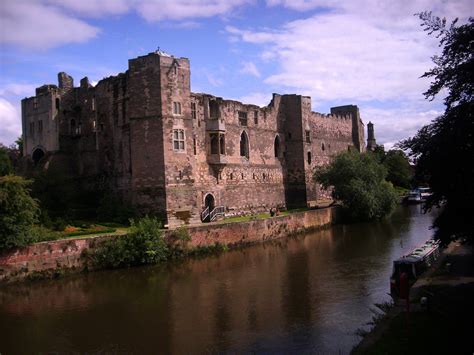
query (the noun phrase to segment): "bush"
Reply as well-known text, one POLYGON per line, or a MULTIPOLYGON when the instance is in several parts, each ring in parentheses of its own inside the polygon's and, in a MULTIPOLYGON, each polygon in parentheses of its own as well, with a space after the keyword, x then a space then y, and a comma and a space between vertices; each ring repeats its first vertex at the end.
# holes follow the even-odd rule
POLYGON ((0 250, 5 250, 26 245, 34 241, 31 235, 31 229, 38 220, 39 210, 37 201, 30 196, 30 192, 28 188, 31 182, 18 176, 9 175, 0 177, 0 250))
POLYGON ((45 241, 56 240, 61 238, 61 235, 57 232, 52 231, 42 226, 32 226, 29 232, 30 239, 30 243, 42 242, 45 241))
POLYGON ((95 266, 109 268, 157 263, 168 259, 170 250, 165 240, 164 240, 161 222, 155 218, 145 217, 137 221, 131 221, 131 225, 130 232, 126 235, 118 237, 105 241, 92 256, 95 266))

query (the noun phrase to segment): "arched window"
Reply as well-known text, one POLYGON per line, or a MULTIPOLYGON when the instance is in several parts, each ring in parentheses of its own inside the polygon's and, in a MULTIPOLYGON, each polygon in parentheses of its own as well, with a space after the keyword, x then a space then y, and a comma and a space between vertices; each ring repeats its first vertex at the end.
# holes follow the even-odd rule
POLYGON ((221 155, 225 155, 225 136, 222 134, 221 134, 219 139, 219 143, 220 153, 221 155))
POLYGON ((243 131, 240 138, 240 156, 244 157, 249 158, 249 142, 248 137, 245 131, 243 131))
POLYGON ((274 146, 274 155, 275 157, 279 157, 280 155, 280 139, 278 135, 275 137, 274 146))
POLYGON ((307 154, 307 160, 308 164, 311 164, 312 160, 312 155, 310 151, 308 151, 307 154))
POLYGON ((219 154, 218 137, 219 136, 215 133, 211 133, 213 134, 210 134, 210 144, 211 154, 219 154))
POLYGON ((76 121, 73 119, 71 119, 70 124, 70 134, 72 135, 76 134, 76 121))

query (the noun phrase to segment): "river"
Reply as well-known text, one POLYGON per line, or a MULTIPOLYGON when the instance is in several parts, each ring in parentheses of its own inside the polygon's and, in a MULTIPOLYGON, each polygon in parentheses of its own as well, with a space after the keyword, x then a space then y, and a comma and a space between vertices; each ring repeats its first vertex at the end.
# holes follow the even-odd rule
POLYGON ((433 235, 430 227, 435 214, 423 214, 419 206, 400 206, 389 219, 378 222, 335 226, 325 230, 230 251, 223 254, 166 265, 80 274, 58 279, 4 286, 0 288, 0 354, 53 352, 108 353, 198 353, 217 352, 300 353, 304 352, 347 353, 361 339, 354 333, 371 319, 373 304, 389 300, 389 278, 392 260, 411 250, 433 235))

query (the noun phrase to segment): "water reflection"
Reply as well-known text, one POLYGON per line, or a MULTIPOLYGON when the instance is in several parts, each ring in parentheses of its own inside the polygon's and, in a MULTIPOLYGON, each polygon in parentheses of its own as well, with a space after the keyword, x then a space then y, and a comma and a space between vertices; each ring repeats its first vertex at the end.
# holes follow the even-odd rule
POLYGON ((407 208, 399 208, 390 220, 371 224, 340 225, 327 230, 229 252, 219 256, 187 261, 176 265, 100 272, 57 280, 10 286, 0 289, 0 352, 17 353, 64 351, 121 351, 173 353, 232 352, 299 352, 303 351, 334 352, 348 352, 358 339, 354 334, 355 330, 370 319, 369 306, 387 298, 388 280, 392 260, 427 239, 431 233, 429 227, 434 214, 422 215, 417 206, 407 208))

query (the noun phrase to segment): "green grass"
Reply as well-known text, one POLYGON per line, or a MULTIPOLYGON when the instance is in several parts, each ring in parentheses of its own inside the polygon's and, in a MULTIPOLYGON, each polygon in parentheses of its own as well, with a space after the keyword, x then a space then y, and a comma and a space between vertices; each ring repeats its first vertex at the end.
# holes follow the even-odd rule
MULTIPOLYGON (((245 222, 253 220, 259 220, 263 219, 272 218, 269 212, 265 212, 256 214, 244 216, 238 216, 226 218, 217 222, 218 224, 229 223, 241 222, 245 222)), ((278 216, 273 216, 275 217, 282 216, 286 216, 294 213, 307 211, 311 209, 307 208, 298 208, 296 209, 287 210, 283 211, 280 211, 278 216)))

